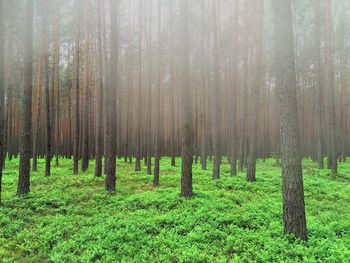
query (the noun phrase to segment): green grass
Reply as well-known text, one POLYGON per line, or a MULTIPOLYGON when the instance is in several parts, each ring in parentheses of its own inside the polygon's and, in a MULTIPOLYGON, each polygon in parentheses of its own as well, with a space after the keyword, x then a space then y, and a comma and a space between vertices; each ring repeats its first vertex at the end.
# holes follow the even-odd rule
POLYGON ((180 173, 180 164, 175 168, 171 167, 169 159, 164 158, 161 162, 161 187, 153 189, 151 176, 147 176, 145 169, 138 173, 133 172, 133 165, 118 161, 117 192, 115 196, 109 196, 104 191, 104 178, 93 178, 94 167, 92 161, 89 171, 76 177, 72 176, 72 161, 62 159, 60 168, 53 167, 53 175, 48 178, 43 176, 44 164, 43 160, 39 160, 39 172, 32 174, 30 195, 24 199, 15 197, 18 172, 18 159, 8 162, 4 173, 3 192, 3 205, 0 209, 0 262, 201 262, 245 262, 350 262, 350 164, 339 164, 339 177, 333 178, 327 170, 319 171, 311 161, 304 161, 305 194, 309 237, 309 242, 296 241, 292 238, 283 236, 281 197, 281 180, 280 169, 274 166, 274 160, 269 160, 265 163, 258 161, 257 183, 247 183, 243 173, 234 178, 229 178, 229 165, 222 164, 222 179, 215 181, 211 179, 211 165, 207 171, 201 171, 199 164, 194 166, 194 198, 187 200, 179 197, 180 173))

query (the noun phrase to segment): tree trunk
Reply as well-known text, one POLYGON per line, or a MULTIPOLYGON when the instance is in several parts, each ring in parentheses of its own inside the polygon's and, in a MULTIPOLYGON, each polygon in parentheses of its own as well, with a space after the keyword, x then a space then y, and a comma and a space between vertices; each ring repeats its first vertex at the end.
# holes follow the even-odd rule
POLYGON ((75 114, 74 143, 74 163, 73 174, 78 176, 79 166, 79 153, 80 123, 80 30, 80 0, 76 0, 77 7, 76 9, 77 13, 76 15, 75 50, 75 70, 74 74, 75 80, 75 109, 74 116, 75 114))
POLYGON ((28 194, 30 190, 30 167, 31 151, 32 107, 32 83, 33 79, 32 75, 33 71, 33 0, 27 0, 26 3, 25 15, 24 46, 24 88, 23 92, 22 113, 21 137, 20 160, 19 175, 17 193, 19 196, 28 194))
POLYGON ((336 133, 336 121, 335 98, 334 71, 333 70, 333 50, 332 52, 333 44, 333 40, 332 38, 333 30, 332 7, 331 0, 326 0, 325 3, 325 66, 326 85, 327 95, 327 105, 328 119, 329 145, 328 154, 329 166, 334 177, 337 173, 337 156, 336 133))
POLYGON ((160 117, 161 109, 161 86, 162 68, 161 61, 162 57, 161 32, 161 1, 158 1, 158 38, 159 36, 158 43, 158 74, 157 89, 155 93, 156 118, 155 147, 155 154, 154 175, 153 186, 158 188, 159 184, 160 163, 160 159, 161 153, 160 154, 161 147, 160 143, 161 139, 161 115, 160 117))
POLYGON ((181 196, 188 198, 193 195, 192 182, 192 164, 193 160, 192 145, 192 123, 190 111, 191 106, 190 93, 191 95, 189 76, 189 15, 188 0, 180 0, 180 38, 182 41, 181 56, 180 54, 181 64, 181 106, 182 110, 181 133, 182 164, 181 187, 181 196))
MULTIPOLYGON (((55 105, 56 103, 55 115, 56 113, 55 120, 55 142, 56 166, 60 165, 59 164, 60 142, 60 89, 59 76, 60 46, 60 0, 55 0, 54 3, 55 10, 54 12, 53 35, 53 41, 54 45, 53 52, 54 52, 53 57, 53 90, 56 94, 56 100, 55 105)), ((44 15, 47 16, 48 13, 44 15)))
POLYGON ((4 16, 5 14, 4 9, 3 0, 0 0, 0 203, 1 205, 2 186, 3 166, 5 154, 3 153, 4 149, 4 137, 5 129, 4 131, 5 124, 4 122, 5 110, 4 106, 5 102, 5 85, 4 76, 5 78, 4 69, 4 54, 5 56, 4 47, 4 27, 5 29, 4 22, 4 16))
POLYGON ((262 62, 263 28, 263 18, 264 0, 259 0, 256 6, 256 18, 255 47, 255 78, 251 92, 251 100, 250 119, 251 123, 250 130, 250 134, 248 154, 247 165, 247 181, 252 182, 256 181, 256 167, 257 151, 258 129, 259 104, 260 98, 260 90, 262 73, 261 67, 262 62))
POLYGON ((116 119, 116 99, 117 75, 118 46, 118 9, 119 1, 110 0, 110 15, 111 19, 110 30, 111 33, 110 38, 110 49, 111 47, 110 59, 109 66, 110 64, 109 77, 109 84, 106 90, 106 112, 107 116, 106 145, 106 169, 105 188, 108 193, 114 194, 116 189, 116 149, 115 151, 116 125, 115 121, 116 119))
POLYGON ((84 80, 83 103, 83 120, 82 143, 82 166, 81 168, 82 172, 86 172, 88 170, 89 162, 89 107, 89 103, 90 77, 89 79, 90 71, 90 54, 89 50, 90 46, 89 40, 90 36, 89 13, 89 4, 87 1, 85 4, 85 32, 84 51, 85 55, 84 58, 85 62, 84 69, 84 80))
POLYGON ((48 35, 49 25, 47 17, 48 9, 48 5, 47 1, 45 1, 43 9, 44 10, 42 15, 43 17, 43 40, 44 44, 43 61, 43 82, 45 101, 45 105, 46 127, 46 153, 45 176, 51 176, 51 167, 52 141, 51 143, 52 135, 51 109, 50 98, 49 75, 49 40, 48 35))
POLYGON ((276 48, 277 76, 281 82, 280 90, 281 126, 280 134, 281 144, 282 173, 283 197, 284 232, 287 234, 292 234, 303 240, 307 240, 306 218, 305 213, 304 194, 302 172, 302 166, 300 152, 300 136, 298 115, 297 108, 296 78, 295 69, 294 44, 292 22, 291 0, 273 0, 273 4, 276 44, 276 48))
POLYGON ((232 60, 232 85, 233 83, 232 92, 232 101, 230 105, 231 110, 230 117, 230 160, 230 172, 231 176, 236 176, 237 172, 237 102, 237 98, 239 87, 238 79, 239 61, 238 51, 239 41, 238 35, 239 31, 239 0, 235 0, 233 6, 234 10, 233 27, 233 37, 232 60))
POLYGON ((95 177, 102 177, 102 167, 103 145, 103 122, 102 124, 103 116, 103 94, 104 90, 103 79, 103 74, 102 51, 102 47, 101 24, 101 2, 98 2, 97 7, 97 54, 98 58, 97 60, 98 66, 97 95, 96 124, 96 149, 95 156, 96 160, 95 171, 95 177))
POLYGON ((212 91, 214 103, 213 118, 213 145, 214 155, 213 172, 213 176, 212 174, 213 179, 220 179, 221 150, 221 140, 220 136, 221 128, 220 93, 221 88, 220 85, 220 70, 219 53, 218 32, 217 9, 217 1, 213 0, 213 22, 214 26, 213 33, 213 41, 214 67, 213 84, 212 91))
POLYGON ((319 0, 315 0, 315 40, 316 62, 316 81, 314 89, 315 113, 315 117, 316 145, 316 156, 319 169, 324 169, 322 141, 322 130, 323 132, 322 125, 321 107, 322 95, 322 86, 323 80, 322 82, 321 57, 321 51, 320 28, 321 24, 320 21, 321 9, 319 0))

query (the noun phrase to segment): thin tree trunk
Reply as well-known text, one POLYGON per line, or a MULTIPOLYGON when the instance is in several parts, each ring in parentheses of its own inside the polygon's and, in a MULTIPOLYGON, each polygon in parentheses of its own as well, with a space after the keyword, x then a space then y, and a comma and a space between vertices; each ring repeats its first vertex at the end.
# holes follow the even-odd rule
POLYGON ((3 0, 0 0, 0 203, 1 205, 2 197, 2 186, 3 166, 5 154, 3 153, 4 149, 4 137, 5 129, 4 131, 5 124, 4 122, 5 110, 4 106, 5 102, 5 82, 4 77, 5 79, 4 68, 4 54, 5 56, 4 47, 4 30, 5 26, 4 25, 4 14, 5 16, 3 0))
POLYGON ((96 161, 95 172, 95 176, 98 177, 102 176, 102 166, 103 144, 103 115, 103 94, 104 90, 103 79, 103 75, 102 52, 102 47, 101 24, 101 2, 99 1, 97 5, 97 52, 98 60, 97 58, 98 66, 98 80, 97 99, 96 122, 96 151, 95 155, 96 161))
POLYGON ((162 67, 161 62, 162 57, 161 32, 161 1, 159 0, 158 3, 158 38, 159 36, 158 43, 158 76, 157 89, 155 93, 155 104, 157 108, 156 109, 156 121, 155 144, 155 154, 154 175, 153 186, 155 187, 159 186, 160 161, 160 157, 161 153, 160 154, 161 147, 160 143, 161 137, 161 115, 160 117, 161 109, 161 78, 162 70, 161 72, 162 67))
POLYGON ((214 107, 213 126, 214 126, 213 139, 214 160, 213 167, 213 179, 220 179, 221 150, 221 142, 220 135, 221 127, 220 94, 221 87, 220 86, 220 70, 219 53, 218 32, 217 9, 217 1, 213 0, 213 22, 214 26, 213 33, 213 38, 214 44, 213 42, 214 66, 214 77, 212 91, 214 103, 214 107))
POLYGON ((32 97, 33 65, 33 0, 26 0, 25 19, 24 44, 24 88, 23 92, 22 113, 21 138, 20 158, 20 162, 18 183, 17 194, 19 196, 28 194, 30 190, 30 170, 31 148, 31 141, 32 133, 31 135, 32 123, 32 97))
POLYGON ((231 176, 235 176, 237 173, 237 109, 237 97, 239 88, 238 77, 239 60, 238 53, 238 49, 239 41, 238 37, 239 27, 238 29, 239 23, 239 0, 234 0, 234 7, 233 30, 233 44, 232 65, 233 87, 233 91, 232 102, 230 106, 231 108, 231 129, 230 138, 231 142, 230 147, 230 168, 231 176))
POLYGON ((182 110, 181 133, 182 164, 181 187, 181 195, 187 198, 193 196, 192 181, 192 164, 193 160, 192 145, 192 124, 190 111, 191 105, 190 106, 191 101, 190 96, 191 92, 190 88, 189 73, 189 16, 188 0, 180 0, 180 39, 182 40, 181 57, 180 55, 181 63, 181 106, 182 110))
POLYGON ((255 80, 251 92, 251 119, 250 136, 248 153, 247 166, 247 181, 252 182, 256 181, 256 168, 257 150, 258 128, 259 103, 260 99, 261 73, 262 60, 263 22, 263 18, 264 0, 259 0, 256 6, 256 21, 255 44, 255 80))
POLYGON ((110 61, 109 80, 109 84, 106 90, 107 95, 106 106, 107 121, 106 140, 106 169, 105 188, 108 193, 114 194, 116 190, 116 152, 115 148, 116 130, 116 97, 117 75, 118 47, 118 9, 119 1, 110 0, 110 15, 111 19, 110 30, 111 33, 110 38, 110 46, 111 50, 110 57, 110 61))
POLYGON ((75 70, 74 74, 75 80, 75 113, 74 111, 75 118, 74 141, 74 164, 73 173, 74 175, 78 175, 79 165, 79 153, 80 123, 80 30, 80 1, 82 0, 76 0, 77 8, 76 20, 75 45, 75 70))
POLYGON ((332 7, 331 0, 326 0, 325 3, 325 63, 326 61, 325 69, 327 96, 328 125, 329 135, 329 147, 328 151, 329 157, 329 166, 331 170, 334 177, 337 173, 337 156, 336 133, 336 121, 335 98, 334 71, 333 70, 333 50, 332 52, 333 44, 333 40, 332 38, 333 30, 332 7))
POLYGON ((323 157, 322 138, 322 130, 323 132, 322 125, 321 107, 322 95, 322 85, 323 81, 322 81, 321 58, 321 51, 320 28, 320 21, 321 9, 319 0, 315 0, 315 40, 316 62, 316 76, 315 91, 314 89, 315 95, 315 114, 316 128, 315 126, 316 134, 316 151, 318 166, 322 170, 324 167, 323 157))
POLYGON ((55 0, 54 3, 55 10, 54 14, 53 35, 54 48, 53 61, 53 90, 56 94, 56 103, 55 101, 56 106, 55 115, 56 113, 55 122, 55 139, 56 143, 55 146, 56 162, 56 166, 60 165, 59 164, 60 142, 60 90, 59 75, 60 45, 60 0, 55 0))

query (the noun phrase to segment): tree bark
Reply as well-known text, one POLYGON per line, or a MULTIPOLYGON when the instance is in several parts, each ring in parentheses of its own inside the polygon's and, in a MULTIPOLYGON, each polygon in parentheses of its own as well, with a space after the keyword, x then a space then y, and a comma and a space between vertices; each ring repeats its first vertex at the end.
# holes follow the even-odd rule
POLYGON ((20 196, 28 194, 30 190, 30 170, 31 148, 31 141, 32 133, 31 135, 32 123, 32 97, 33 53, 33 0, 26 0, 25 19, 24 44, 24 88, 23 92, 22 113, 21 137, 20 160, 19 175, 17 193, 20 196))
POLYGON ((263 24, 263 18, 264 0, 260 0, 256 5, 256 18, 255 47, 255 78, 251 92, 251 108, 250 112, 251 114, 250 119, 251 123, 250 132, 247 166, 247 181, 252 182, 256 181, 256 167, 257 151, 258 129, 259 104, 260 98, 260 91, 262 72, 261 68, 262 66, 263 24))
POLYGON ((110 37, 110 49, 111 47, 110 59, 109 66, 110 64, 109 77, 109 84, 106 90, 107 95, 106 106, 107 121, 106 134, 106 169, 105 188, 110 194, 114 194, 116 189, 116 149, 115 151, 116 125, 115 121, 116 119, 116 99, 117 75, 118 47, 118 9, 119 1, 110 0, 110 15, 111 19, 110 30, 111 34, 110 37))
POLYGON ((315 0, 315 40, 316 62, 316 70, 315 68, 316 74, 316 81, 314 89, 315 111, 315 119, 316 143, 316 156, 319 169, 324 169, 323 155, 322 150, 323 152, 322 141, 322 130, 323 132, 322 125, 321 107, 322 95, 322 86, 323 80, 322 82, 321 57, 321 47, 320 32, 320 28, 321 22, 320 24, 321 9, 319 0, 315 0))
POLYGON ((80 0, 76 0, 77 9, 76 20, 75 44, 75 70, 74 74, 75 80, 75 111, 74 113, 75 117, 74 136, 74 158, 73 156, 74 161, 73 174, 78 176, 79 168, 79 153, 80 123, 80 30, 80 0))
POLYGON ((191 106, 190 93, 191 95, 189 76, 189 15, 188 0, 180 0, 180 38, 182 41, 181 56, 180 54, 181 64, 181 106, 182 110, 181 133, 182 164, 181 187, 181 196, 188 198, 193 195, 192 182, 192 164, 193 160, 192 145, 192 124, 190 110, 191 106))
POLYGON ((332 39, 333 30, 332 7, 331 0, 325 0, 325 75, 326 79, 327 101, 328 122, 329 142, 328 147, 329 147, 328 151, 329 157, 328 155, 329 164, 328 164, 334 177, 337 173, 337 156, 336 133, 336 121, 335 98, 334 71, 333 66, 333 37, 332 39))
POLYGON ((4 76, 5 78, 4 69, 4 54, 5 56, 4 47, 4 27, 5 29, 4 22, 4 14, 5 16, 3 0, 0 0, 0 203, 1 205, 2 197, 1 199, 2 191, 2 182, 3 170, 4 156, 5 158, 4 149, 4 137, 5 129, 4 131, 5 124, 4 122, 5 110, 4 106, 5 102, 5 85, 4 76))
POLYGON ((96 149, 95 156, 96 160, 95 171, 95 177, 102 177, 102 167, 103 145, 103 101, 103 94, 104 90, 103 79, 103 73, 102 50, 101 21, 101 1, 99 1, 97 5, 97 49, 98 77, 97 86, 98 84, 97 93, 97 98, 96 121, 96 149))
POLYGON ((220 93, 221 88, 220 85, 220 70, 219 53, 218 32, 217 9, 217 1, 213 0, 213 20, 214 24, 213 35, 213 42, 214 40, 213 46, 214 62, 213 89, 212 91, 214 103, 213 116, 213 151, 214 155, 213 168, 213 176, 212 174, 213 179, 220 179, 221 150, 221 140, 220 136, 221 128, 220 93))
POLYGON ((304 195, 301 158, 300 153, 300 137, 297 102, 295 65, 293 27, 291 4, 291 0, 273 0, 273 4, 276 44, 276 48, 277 76, 281 82, 280 90, 281 122, 280 136, 281 142, 282 175, 283 199, 284 232, 287 234, 292 234, 303 240, 307 239, 306 219, 305 212, 304 195))

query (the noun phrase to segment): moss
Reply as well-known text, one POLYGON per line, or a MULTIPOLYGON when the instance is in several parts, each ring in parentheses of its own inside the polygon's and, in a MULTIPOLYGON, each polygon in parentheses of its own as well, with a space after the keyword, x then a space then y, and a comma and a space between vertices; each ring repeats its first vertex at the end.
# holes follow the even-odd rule
POLYGON ((180 159, 175 168, 170 166, 170 159, 165 158, 161 159, 161 186, 155 190, 152 186, 152 177, 147 175, 145 166, 141 172, 135 173, 133 165, 118 160, 117 193, 114 197, 104 193, 104 178, 93 178, 94 170, 92 161, 89 171, 76 177, 72 176, 72 161, 62 159, 58 168, 53 165, 52 177, 43 176, 44 162, 39 160, 38 173, 32 173, 31 192, 27 197, 22 199, 15 197, 17 179, 18 159, 7 163, 4 178, 3 205, 0 209, 0 262, 204 262, 300 262, 350 262, 350 190, 349 179, 350 164, 340 163, 340 177, 332 178, 327 170, 318 171, 312 162, 304 160, 304 170, 306 205, 309 236, 309 242, 300 242, 283 235, 281 195, 281 181, 280 168, 274 166, 274 160, 258 161, 257 172, 257 182, 252 184, 245 181, 245 174, 230 177, 228 164, 223 164, 222 179, 213 181, 210 173, 211 163, 208 163, 208 171, 202 171, 199 164, 194 167, 194 197, 187 200, 180 197, 180 159))

